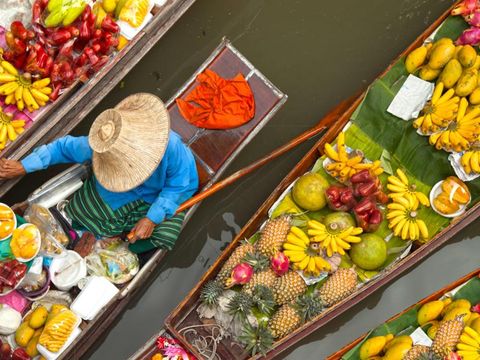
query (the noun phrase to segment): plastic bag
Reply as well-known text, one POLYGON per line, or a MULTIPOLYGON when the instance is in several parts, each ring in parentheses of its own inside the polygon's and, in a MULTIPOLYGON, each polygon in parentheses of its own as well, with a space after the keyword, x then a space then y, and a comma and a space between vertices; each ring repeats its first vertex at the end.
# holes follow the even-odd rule
POLYGON ((37 226, 41 234, 42 242, 40 252, 43 255, 50 257, 58 256, 64 254, 65 249, 69 242, 69 239, 49 210, 39 205, 35 204, 28 208, 25 214, 27 221, 37 226))
POLYGON ((86 260, 88 273, 92 275, 103 276, 115 284, 122 284, 132 279, 139 270, 139 260, 136 254, 135 254, 129 250, 127 244, 120 240, 112 242, 107 248, 102 248, 97 241, 96 245, 93 253, 85 258, 86 260))
POLYGON ((31 15, 31 9, 33 1, 25 0, 2 0, 0 3, 0 26, 8 28, 13 21, 18 20, 22 21, 26 25, 30 23, 31 15))

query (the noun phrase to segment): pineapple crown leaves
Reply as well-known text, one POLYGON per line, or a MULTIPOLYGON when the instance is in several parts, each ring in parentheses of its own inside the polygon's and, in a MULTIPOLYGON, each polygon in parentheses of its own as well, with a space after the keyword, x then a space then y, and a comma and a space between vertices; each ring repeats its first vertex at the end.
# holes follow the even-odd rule
POLYGON ((202 303, 206 304, 211 306, 218 305, 218 303, 219 297, 223 294, 224 290, 223 286, 219 281, 213 280, 208 282, 207 282, 201 290, 200 295, 200 299, 202 303))
POLYGON ((235 316, 240 316, 238 317, 244 318, 250 313, 252 308, 254 304, 251 296, 243 292, 237 292, 231 299, 227 306, 229 313, 235 316))
POLYGON ((252 297, 253 303, 257 306, 259 311, 265 314, 271 314, 273 311, 276 304, 274 300, 274 296, 271 289, 263 285, 256 285, 252 293, 252 297))
POLYGON ((323 309, 322 301, 316 296, 312 293, 307 293, 298 297, 293 306, 301 318, 303 323, 304 322, 308 321, 315 317, 321 313, 323 309))
POLYGON ((270 259, 268 257, 261 254, 257 252, 252 252, 254 253, 247 253, 243 259, 243 262, 245 262, 252 266, 255 272, 258 272, 264 270, 269 267, 270 263, 270 259))
POLYGON ((265 356, 267 352, 271 349, 274 339, 271 333, 265 325, 260 325, 257 327, 253 327, 250 323, 246 322, 241 334, 239 337, 239 341, 246 346, 246 351, 251 353, 253 357, 254 356, 259 353, 265 356))

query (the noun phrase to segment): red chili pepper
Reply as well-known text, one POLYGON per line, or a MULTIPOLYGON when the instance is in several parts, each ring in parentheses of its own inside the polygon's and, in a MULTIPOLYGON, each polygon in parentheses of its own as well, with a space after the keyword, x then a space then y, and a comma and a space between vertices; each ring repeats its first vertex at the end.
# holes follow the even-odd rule
POLYGON ((14 36, 20 39, 21 40, 27 40, 28 36, 28 33, 21 21, 13 21, 10 26, 10 29, 14 36))
POLYGON ((366 170, 361 170, 361 171, 353 175, 350 179, 351 182, 354 183, 361 183, 369 181, 373 181, 373 179, 368 169, 364 169, 366 170))
POLYGON ((60 28, 55 31, 50 37, 51 40, 54 45, 60 45, 65 43, 72 38, 72 35, 69 30, 64 28, 60 28))
POLYGON ((103 19, 101 26, 102 29, 108 31, 112 33, 117 33, 121 30, 120 29, 117 23, 108 15, 103 19))
POLYGON ((95 65, 99 60, 98 56, 94 53, 93 49, 89 47, 86 47, 84 50, 85 53, 88 57, 91 64, 91 65, 95 65))
POLYGON ((356 205, 353 210, 354 210, 355 213, 362 214, 368 213, 372 210, 376 208, 376 206, 374 202, 369 198, 365 198, 356 205))

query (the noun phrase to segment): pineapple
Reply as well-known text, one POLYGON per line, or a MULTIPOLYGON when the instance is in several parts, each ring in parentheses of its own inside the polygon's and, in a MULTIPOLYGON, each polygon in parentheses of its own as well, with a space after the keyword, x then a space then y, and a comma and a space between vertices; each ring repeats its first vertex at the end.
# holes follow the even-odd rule
POLYGON ((203 303, 211 306, 219 304, 218 303, 218 299, 222 294, 224 290, 223 286, 220 282, 216 281, 208 281, 202 289, 200 295, 200 299, 203 303))
POLYGON ((460 337, 464 327, 464 323, 461 317, 458 317, 453 320, 445 321, 441 322, 439 326, 432 344, 431 349, 432 353, 438 357, 443 358, 449 355, 451 351, 455 349, 456 344, 460 341, 460 337))
POLYGON ((264 355, 271 349, 274 340, 270 331, 266 327, 265 325, 260 325, 255 328, 251 324, 247 322, 244 327, 242 333, 239 338, 240 342, 246 346, 246 351, 251 353, 252 357, 259 353, 264 355))
POLYGON ((311 295, 301 295, 294 304, 289 303, 282 305, 278 311, 273 316, 269 322, 268 327, 274 338, 282 338, 290 333, 300 326, 304 322, 309 320, 319 314, 323 308, 319 299, 311 295))
POLYGON ((263 285, 270 288, 273 287, 277 277, 274 271, 270 269, 265 270, 254 274, 249 282, 243 286, 242 291, 250 295, 251 295, 254 288, 258 285, 263 285))
POLYGON ((270 258, 271 257, 282 248, 282 245, 285 241, 290 228, 290 218, 287 216, 282 216, 272 220, 268 220, 261 233, 260 239, 256 242, 256 248, 259 253, 270 258))
POLYGON ((270 259, 267 257, 257 252, 253 252, 255 253, 247 253, 243 260, 245 262, 252 266, 255 272, 263 271, 264 270, 268 268, 270 264, 270 259))
POLYGON ((302 277, 298 273, 294 271, 290 271, 282 276, 277 278, 273 286, 272 291, 273 291, 275 300, 278 305, 282 305, 292 301, 305 292, 307 288, 306 284, 302 277))
POLYGON ((319 294, 320 299, 324 307, 329 307, 339 302, 351 294, 356 288, 358 282, 356 273, 353 268, 348 269, 340 268, 333 274, 328 278, 321 288, 319 294))
POLYGON ((220 282, 227 286, 226 281, 229 278, 234 267, 242 262, 244 258, 248 253, 252 253, 254 250, 254 246, 247 241, 245 241, 237 247, 225 263, 219 272, 216 279, 220 282))
POLYGON ((414 345, 406 354, 403 360, 425 360, 429 359, 430 355, 430 349, 428 346, 420 345, 414 345))
POLYGON ((264 285, 256 285, 253 290, 252 298, 254 305, 256 305, 260 312, 267 314, 271 314, 276 304, 275 303, 272 290, 264 285))
POLYGON ((227 306, 230 313, 241 318, 245 318, 250 312, 253 306, 253 302, 252 297, 245 293, 241 292, 237 292, 231 299, 227 306))

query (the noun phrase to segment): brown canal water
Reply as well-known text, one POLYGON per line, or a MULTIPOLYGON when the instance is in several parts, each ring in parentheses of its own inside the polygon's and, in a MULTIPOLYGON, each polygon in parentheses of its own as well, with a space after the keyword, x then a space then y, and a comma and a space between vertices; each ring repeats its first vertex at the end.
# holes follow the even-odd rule
MULTIPOLYGON (((166 101, 197 68, 225 36, 278 87, 289 95, 286 105, 257 136, 231 165, 229 172, 240 169, 315 124, 331 107, 369 84, 389 63, 451 4, 452 0, 350 0, 338 1, 306 0, 198 0, 160 42, 73 133, 86 134, 95 115, 112 106, 129 94, 141 91, 153 92, 166 101)), ((279 182, 313 144, 312 140, 227 189, 204 201, 184 230, 174 251, 170 252, 151 283, 141 292, 107 335, 100 337, 96 345, 85 358, 93 360, 125 359, 161 328, 165 317, 187 294, 201 276, 279 182)), ((425 296, 477 267, 480 252, 479 221, 477 221, 420 265, 328 325, 307 338, 283 358, 294 359, 322 359, 371 328, 425 296)), ((27 177, 2 200, 9 203, 21 200, 59 169, 51 169, 39 175, 27 177)))

